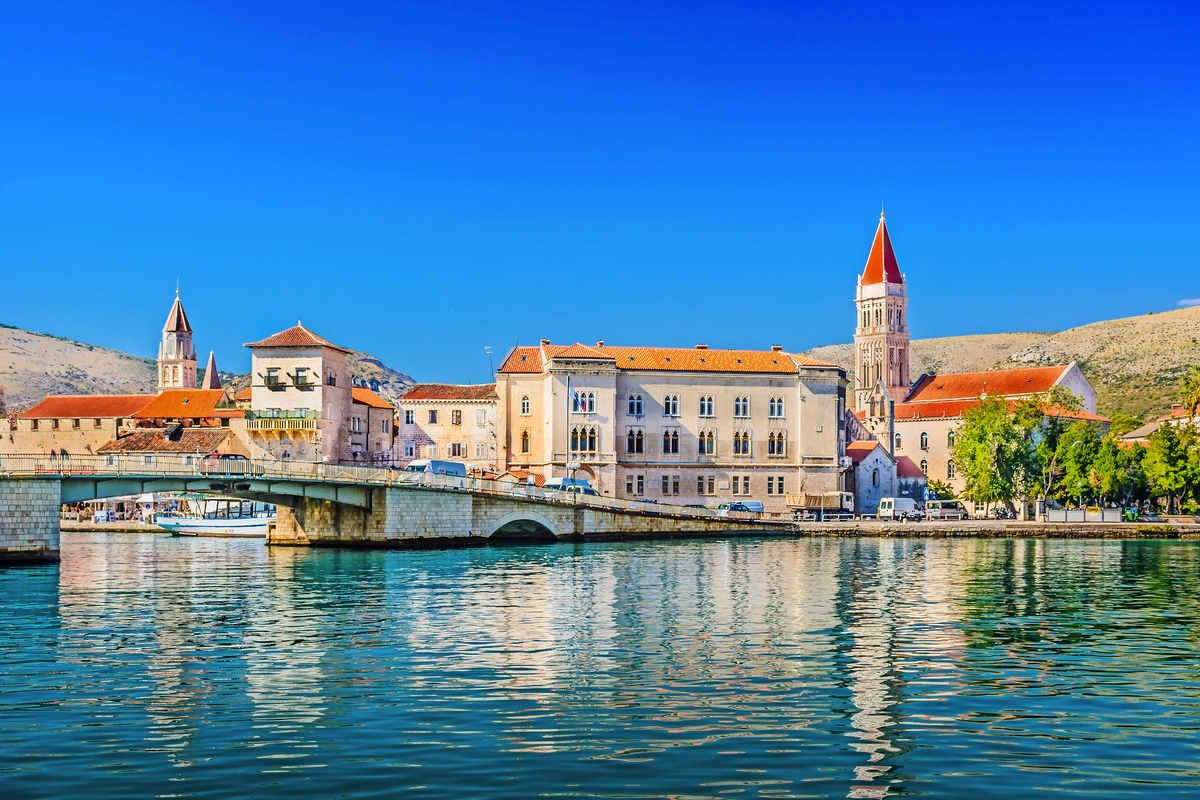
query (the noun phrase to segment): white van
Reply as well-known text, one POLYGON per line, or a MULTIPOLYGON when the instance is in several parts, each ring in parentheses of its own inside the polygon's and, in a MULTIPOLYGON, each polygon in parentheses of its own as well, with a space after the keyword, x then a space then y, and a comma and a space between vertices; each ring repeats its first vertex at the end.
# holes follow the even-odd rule
POLYGON ((730 503, 723 503, 718 506, 717 512, 718 516, 729 516, 730 512, 738 512, 758 514, 762 514, 764 510, 763 502, 759 501, 747 500, 745 501, 737 501, 730 503))
POLYGON ((897 497, 881 498, 877 512, 878 519, 913 521, 922 519, 923 515, 915 501, 909 498, 897 497))
POLYGON ((434 474, 465 478, 467 474, 465 464, 441 460, 425 459, 418 459, 410 462, 406 468, 406 472, 430 472, 434 474))

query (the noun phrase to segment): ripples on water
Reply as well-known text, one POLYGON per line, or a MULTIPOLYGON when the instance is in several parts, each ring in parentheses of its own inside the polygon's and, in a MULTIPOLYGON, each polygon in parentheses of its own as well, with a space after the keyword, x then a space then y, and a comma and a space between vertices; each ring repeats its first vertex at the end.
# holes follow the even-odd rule
POLYGON ((1106 797, 1200 795, 1196 545, 1187 542, 944 540, 762 540, 533 547, 440 552, 266 551, 260 543, 67 533, 61 566, 1 570, 0 783, 5 797, 290 796, 752 798, 937 796, 1014 797, 1049 791, 1106 797))

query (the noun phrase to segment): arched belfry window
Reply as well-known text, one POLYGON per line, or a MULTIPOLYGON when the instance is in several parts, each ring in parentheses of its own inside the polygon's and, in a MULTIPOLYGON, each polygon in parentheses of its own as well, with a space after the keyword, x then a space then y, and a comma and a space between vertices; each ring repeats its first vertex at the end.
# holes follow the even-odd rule
POLYGON ((921 449, 928 449, 929 445, 929 438, 927 432, 922 432, 920 435, 920 445, 921 449))

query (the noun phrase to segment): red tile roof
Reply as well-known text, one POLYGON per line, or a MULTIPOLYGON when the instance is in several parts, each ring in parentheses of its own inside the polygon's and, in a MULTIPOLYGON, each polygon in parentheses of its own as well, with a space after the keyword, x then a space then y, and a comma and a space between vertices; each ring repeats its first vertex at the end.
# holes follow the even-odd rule
POLYGON ((872 246, 861 280, 862 285, 884 283, 903 283, 904 279, 899 269, 882 212, 872 246))
POLYGON ((478 385, 424 384, 416 384, 401 397, 401 401, 412 400, 487 400, 497 398, 496 387, 494 383, 478 385))
MULTIPOLYGON (((979 404, 980 399, 965 399, 936 402, 906 403, 896 403, 894 410, 896 420, 927 419, 949 419, 961 417, 966 410, 979 404)), ((1068 411, 1060 408, 1050 410, 1050 415, 1056 417, 1101 422, 1109 422, 1108 418, 1084 410, 1068 411)), ((1016 406, 1017 399, 1008 400, 1010 410, 1016 406)))
POLYGON ((725 372, 796 374, 801 367, 835 367, 835 365, 780 350, 759 351, 755 350, 722 350, 702 348, 668 348, 597 346, 593 347, 575 344, 569 346, 553 345, 514 348, 500 366, 500 373, 538 373, 542 371, 543 352, 546 359, 563 358, 578 358, 611 361, 620 369, 632 371, 725 372))
POLYGON ((237 393, 234 399, 238 401, 251 401, 253 392, 252 387, 248 386, 237 393))
POLYGON ((905 403, 969 399, 979 399, 985 392, 989 396, 1022 396, 1049 391, 1066 373, 1072 365, 1058 365, 1056 366, 996 370, 982 372, 952 373, 922 376, 906 399, 905 403))
POLYGON ((877 448, 882 447, 882 443, 877 440, 858 440, 846 444, 846 454, 852 459, 853 463, 859 463, 873 452, 877 448))
POLYGON ((297 325, 259 341, 245 344, 244 346, 252 348, 283 347, 302 347, 321 346, 347 353, 353 352, 349 349, 341 347, 308 330, 301 325, 297 325))
POLYGON ((920 469, 919 465, 914 462, 907 456, 900 456, 897 460, 897 476, 903 478, 927 478, 926 474, 920 469))
POLYGON ((177 294, 164 326, 163 332, 192 332, 191 327, 178 295, 177 294))
POLYGON ((380 409, 394 409, 394 407, 375 392, 367 387, 352 387, 352 400, 357 403, 380 409))
POLYGON ((189 418, 196 419, 244 417, 245 409, 217 408, 217 404, 228 404, 230 400, 223 389, 166 389, 133 416, 139 419, 180 419, 189 418))
POLYGON ((506 474, 516 477, 522 483, 527 483, 529 477, 534 477, 535 486, 540 487, 544 485, 546 479, 544 475, 538 474, 524 470, 518 469, 510 469, 506 474))
POLYGON ((49 396, 33 407, 19 415, 19 419, 70 418, 130 418, 154 399, 155 395, 63 395, 61 396, 49 396))
POLYGON ((178 453, 207 454, 220 451, 222 446, 231 435, 229 429, 206 429, 186 428, 179 432, 179 440, 169 440, 164 431, 159 429, 139 431, 125 435, 100 447, 97 452, 101 454, 114 453, 178 453))

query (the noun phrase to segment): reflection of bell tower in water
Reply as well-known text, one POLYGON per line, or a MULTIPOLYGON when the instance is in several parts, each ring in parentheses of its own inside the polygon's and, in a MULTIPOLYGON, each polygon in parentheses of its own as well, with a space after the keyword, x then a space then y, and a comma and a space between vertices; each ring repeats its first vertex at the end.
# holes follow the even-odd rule
POLYGON ((197 383, 196 372, 197 363, 190 324, 184 310, 177 290, 175 299, 164 327, 158 355, 158 386, 160 390, 168 388, 196 388, 197 383))
POLYGON ((854 337, 855 353, 855 409, 867 412, 868 419, 887 415, 889 402, 904 402, 910 387, 909 362, 909 336, 907 326, 907 299, 905 278, 900 272, 884 217, 882 213, 865 268, 858 282, 855 301, 858 318, 854 337))

